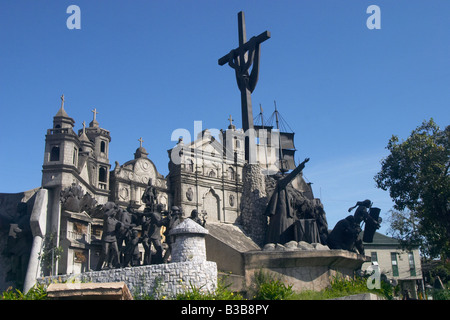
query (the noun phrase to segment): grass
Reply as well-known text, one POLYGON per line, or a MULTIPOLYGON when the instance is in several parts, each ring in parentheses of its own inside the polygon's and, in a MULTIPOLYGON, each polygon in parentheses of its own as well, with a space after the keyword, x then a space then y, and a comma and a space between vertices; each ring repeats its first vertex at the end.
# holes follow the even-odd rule
POLYGON ((190 288, 184 292, 176 295, 175 300, 242 300, 245 298, 241 294, 233 292, 234 291, 229 290, 230 284, 226 284, 225 278, 219 278, 215 292, 207 292, 203 291, 201 287, 199 289, 190 283, 190 288))
POLYGON ((291 299, 296 300, 324 300, 347 296, 351 295, 367 293, 374 293, 380 295, 382 295, 379 290, 369 290, 367 287, 367 283, 365 278, 360 277, 356 277, 352 279, 347 279, 341 276, 337 276, 332 279, 330 287, 320 291, 307 290, 295 293, 291 297, 291 299))
MULTIPOLYGON (((331 281, 331 286, 321 291, 315 291, 309 290, 298 292, 292 291, 292 285, 285 284, 279 276, 261 270, 255 273, 251 288, 247 288, 248 295, 250 299, 259 300, 323 300, 363 293, 374 293, 388 299, 392 299, 393 288, 388 284, 382 281, 380 289, 369 290, 367 287, 367 279, 363 277, 356 277, 350 279, 339 276, 334 277, 331 281)), ((137 300, 142 299, 146 300, 163 299, 188 300, 245 300, 241 294, 234 292, 230 290, 230 284, 226 284, 226 278, 219 278, 215 292, 209 292, 195 286, 190 283, 188 288, 182 293, 178 294, 174 297, 161 297, 158 293, 158 284, 153 294, 144 296, 138 295, 133 296, 137 300)), ((43 300, 47 298, 46 286, 41 285, 37 285, 24 294, 20 290, 9 288, 0 296, 0 300, 43 300)), ((449 290, 444 290, 434 299, 449 299, 449 290)))

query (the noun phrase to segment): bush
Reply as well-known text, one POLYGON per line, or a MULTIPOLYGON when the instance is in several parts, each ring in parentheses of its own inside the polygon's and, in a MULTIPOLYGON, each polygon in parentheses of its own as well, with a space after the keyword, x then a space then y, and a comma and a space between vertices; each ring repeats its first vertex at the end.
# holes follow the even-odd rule
POLYGON ((226 284, 225 278, 219 278, 218 281, 216 290, 213 292, 206 292, 196 287, 190 283, 190 289, 182 293, 176 295, 175 299, 178 300, 241 300, 243 299, 242 295, 233 292, 229 290, 230 284, 226 284))
POLYGON ((433 292, 433 300, 450 300, 450 290, 448 289, 435 289, 433 292))
POLYGON ((286 285, 280 277, 276 277, 272 274, 260 270, 254 274, 254 287, 250 289, 253 299, 260 300, 285 300, 290 298, 293 294, 292 285, 286 285))
POLYGON ((35 285, 25 294, 23 294, 20 290, 10 287, 5 291, 2 294, 1 299, 4 300, 43 300, 47 299, 47 294, 46 287, 43 285, 35 285))

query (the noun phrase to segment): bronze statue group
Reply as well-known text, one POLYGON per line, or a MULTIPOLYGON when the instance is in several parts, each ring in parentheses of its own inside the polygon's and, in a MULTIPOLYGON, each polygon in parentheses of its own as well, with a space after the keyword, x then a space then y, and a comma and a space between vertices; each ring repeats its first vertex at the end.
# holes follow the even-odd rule
POLYGON ((379 216, 380 209, 373 207, 371 200, 358 201, 354 207, 349 208, 349 212, 356 208, 354 215, 350 215, 338 222, 333 229, 329 232, 325 212, 320 201, 307 199, 300 193, 296 192, 289 184, 295 177, 301 173, 310 158, 306 158, 296 169, 285 175, 274 176, 277 181, 273 192, 269 200, 265 213, 269 218, 266 236, 266 243, 277 243, 284 244, 291 241, 305 241, 309 243, 320 243, 327 246, 331 249, 341 249, 357 253, 364 254, 364 247, 363 242, 372 243, 375 232, 380 226, 382 220, 379 216), (365 223, 363 238, 361 238, 361 223, 365 223))
MULTIPOLYGON (((96 270, 134 266, 141 266, 141 258, 139 248, 139 242, 144 248, 144 256, 142 260, 142 265, 158 264, 170 262, 171 244, 172 240, 168 233, 183 220, 183 213, 179 207, 173 206, 170 211, 165 211, 165 205, 157 203, 157 192, 149 180, 149 184, 142 197, 142 201, 146 204, 143 212, 136 211, 129 207, 126 210, 120 207, 113 202, 107 202, 103 207, 103 221, 102 250, 97 265, 96 270), (141 235, 136 228, 136 227, 141 226, 141 235), (161 242, 163 234, 165 238, 165 243, 161 242), (165 229, 163 233, 160 232, 163 226, 165 229)), ((190 218, 203 226, 205 225, 205 219, 200 219, 197 210, 193 210, 191 214, 190 218)))

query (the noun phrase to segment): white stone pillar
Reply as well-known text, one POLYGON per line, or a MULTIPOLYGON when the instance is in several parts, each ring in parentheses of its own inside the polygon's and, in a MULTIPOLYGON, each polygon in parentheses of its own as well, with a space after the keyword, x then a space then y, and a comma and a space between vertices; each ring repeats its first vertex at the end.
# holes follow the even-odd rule
POLYGON ((46 233, 48 198, 48 189, 40 189, 37 193, 32 212, 30 219, 30 224, 33 237, 32 249, 31 250, 30 257, 25 278, 23 292, 26 293, 33 287, 36 282, 36 280, 40 275, 42 271, 41 269, 39 255, 41 251, 43 239, 46 233))

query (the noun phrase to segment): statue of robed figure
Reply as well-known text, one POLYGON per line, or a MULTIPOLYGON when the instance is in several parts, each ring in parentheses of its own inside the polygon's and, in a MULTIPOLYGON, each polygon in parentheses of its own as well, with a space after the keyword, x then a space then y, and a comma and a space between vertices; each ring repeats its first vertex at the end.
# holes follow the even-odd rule
POLYGON ((267 206, 265 215, 271 218, 268 227, 266 237, 266 243, 278 243, 283 244, 293 239, 293 229, 291 227, 295 221, 296 217, 295 209, 292 207, 289 194, 287 189, 287 185, 298 176, 297 175, 301 173, 309 159, 308 157, 300 164, 292 172, 278 180, 275 188, 267 206))

